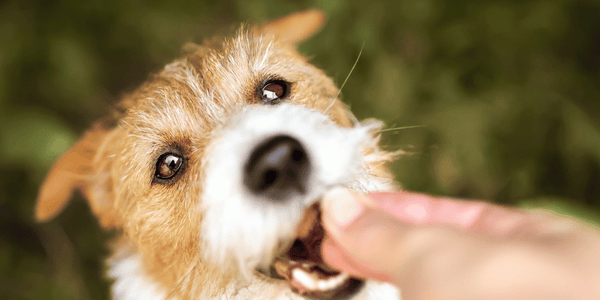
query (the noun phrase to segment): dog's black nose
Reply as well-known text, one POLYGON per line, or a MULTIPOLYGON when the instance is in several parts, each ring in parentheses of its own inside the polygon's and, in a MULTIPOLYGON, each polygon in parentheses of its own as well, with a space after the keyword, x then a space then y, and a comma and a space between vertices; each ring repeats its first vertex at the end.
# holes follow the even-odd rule
POLYGON ((306 190, 310 168, 309 158, 304 148, 298 140, 286 135, 277 135, 266 140, 258 145, 252 152, 245 166, 244 173, 244 183, 249 190, 257 196, 266 197, 273 200, 284 200, 296 193, 303 194, 306 190))

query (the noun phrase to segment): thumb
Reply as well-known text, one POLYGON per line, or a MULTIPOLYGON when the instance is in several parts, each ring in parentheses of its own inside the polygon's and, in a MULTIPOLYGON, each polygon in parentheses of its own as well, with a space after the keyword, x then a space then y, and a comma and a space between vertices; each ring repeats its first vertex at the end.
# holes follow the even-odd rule
POLYGON ((395 254, 399 252, 399 235, 407 229, 396 219, 375 207, 369 198, 365 195, 354 194, 343 188, 336 188, 326 194, 322 206, 323 222, 327 235, 322 245, 323 258, 331 266, 361 278, 370 278, 393 283, 393 277, 398 258, 395 254))

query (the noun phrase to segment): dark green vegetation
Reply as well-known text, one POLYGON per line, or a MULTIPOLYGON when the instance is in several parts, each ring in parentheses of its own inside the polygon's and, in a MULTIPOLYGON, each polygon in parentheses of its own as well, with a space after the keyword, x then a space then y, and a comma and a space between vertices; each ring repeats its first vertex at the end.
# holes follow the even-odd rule
POLYGON ((79 196, 57 220, 38 226, 31 214, 38 186, 54 160, 123 93, 140 84, 146 76, 177 57, 183 44, 217 34, 232 32, 240 21, 262 21, 306 8, 321 8, 329 14, 329 21, 324 30, 300 48, 341 85, 364 43, 363 55, 343 91, 343 98, 360 118, 374 117, 385 120, 387 127, 423 126, 383 132, 386 149, 405 152, 393 166, 399 180, 409 189, 443 195, 488 199, 505 204, 548 207, 597 222, 600 204, 600 1, 586 0, 494 1, 468 0, 304 1, 213 1, 154 1, 147 3, 126 0, 54 1, 9 0, 0 2, 0 299, 108 299, 108 283, 102 280, 107 234, 103 233, 79 196))

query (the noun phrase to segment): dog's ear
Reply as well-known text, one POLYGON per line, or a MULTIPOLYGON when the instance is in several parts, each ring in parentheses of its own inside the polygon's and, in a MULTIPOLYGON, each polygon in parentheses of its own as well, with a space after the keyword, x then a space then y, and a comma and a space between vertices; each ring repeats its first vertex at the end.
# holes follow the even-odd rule
POLYGON ((116 220, 112 212, 112 208, 108 203, 112 202, 112 190, 108 176, 102 176, 102 169, 107 169, 106 164, 96 162, 98 155, 108 151, 110 131, 97 126, 85 134, 73 147, 60 157, 51 169, 42 186, 39 194, 35 210, 35 218, 41 222, 50 220, 63 210, 68 203, 75 190, 80 190, 89 201, 92 209, 99 219, 102 226, 109 228, 116 226, 116 220))
POLYGON ((324 13, 318 10, 308 10, 300 12, 294 13, 270 22, 264 25, 259 27, 259 32, 264 35, 270 35, 291 43, 298 43, 312 36, 322 28, 325 22, 325 17, 324 13))

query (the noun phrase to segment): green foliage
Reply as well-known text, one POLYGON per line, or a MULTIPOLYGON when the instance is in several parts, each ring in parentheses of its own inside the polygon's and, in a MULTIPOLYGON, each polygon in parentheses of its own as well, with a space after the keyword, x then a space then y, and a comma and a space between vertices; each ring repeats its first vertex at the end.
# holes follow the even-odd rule
POLYGON ((42 226, 32 221, 32 210, 39 184, 52 163, 92 121, 104 115, 119 96, 141 83, 147 76, 178 56, 183 43, 233 31, 241 20, 258 22, 310 7, 323 9, 329 16, 328 25, 300 49, 340 84, 345 80, 364 42, 363 54, 343 91, 344 99, 361 119, 373 117, 385 120, 387 128, 410 127, 382 132, 386 149, 403 151, 393 170, 406 189, 444 195, 487 199, 508 204, 544 207, 581 217, 598 225, 600 205, 600 49, 600 3, 592 0, 480 0, 288 1, 153 1, 146 3, 128 0, 58 1, 9 0, 0 3, 0 299, 107 299, 107 284, 102 274, 107 239, 81 199, 77 199, 58 219, 42 226))

